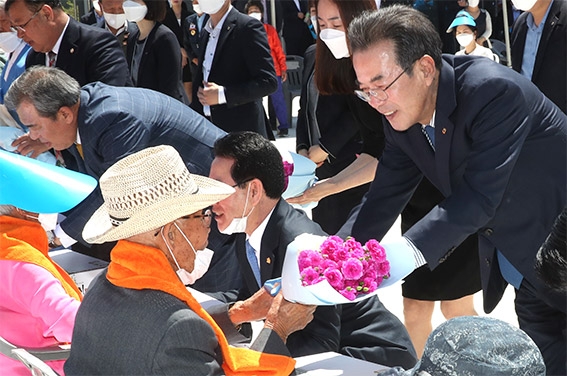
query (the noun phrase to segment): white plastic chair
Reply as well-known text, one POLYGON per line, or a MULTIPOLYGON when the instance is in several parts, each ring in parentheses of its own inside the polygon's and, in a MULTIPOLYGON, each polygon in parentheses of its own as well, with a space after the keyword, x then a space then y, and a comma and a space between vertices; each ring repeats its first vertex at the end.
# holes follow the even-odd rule
POLYGON ((65 360, 69 357, 70 351, 70 347, 57 346, 53 346, 42 348, 20 348, 0 336, 0 353, 8 357, 21 362, 28 368, 33 376, 60 376, 44 362, 46 361, 59 360, 65 360))

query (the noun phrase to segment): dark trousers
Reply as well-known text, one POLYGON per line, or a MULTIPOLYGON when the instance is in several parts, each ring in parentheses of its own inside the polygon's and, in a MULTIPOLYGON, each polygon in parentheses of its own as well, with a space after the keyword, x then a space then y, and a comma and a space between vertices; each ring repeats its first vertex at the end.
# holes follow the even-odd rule
POLYGON ((566 335, 567 329, 565 299, 554 299, 555 307, 543 301, 540 297, 536 295, 536 290, 529 282, 524 279, 519 290, 516 290, 515 307, 518 318, 520 328, 526 332, 536 344, 542 353, 547 369, 547 375, 567 375, 567 339, 566 335))

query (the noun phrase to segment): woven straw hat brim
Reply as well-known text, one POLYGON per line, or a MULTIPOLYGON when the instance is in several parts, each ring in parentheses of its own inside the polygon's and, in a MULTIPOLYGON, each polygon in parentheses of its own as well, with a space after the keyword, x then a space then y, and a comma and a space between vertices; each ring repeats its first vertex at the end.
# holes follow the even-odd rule
POLYGON ((141 209, 136 212, 119 226, 113 226, 108 212, 105 205, 101 206, 91 217, 85 226, 82 235, 86 242, 97 244, 125 239, 149 231, 154 230, 181 217, 191 214, 208 207, 231 195, 236 190, 225 184, 206 177, 191 174, 199 189, 195 194, 187 192, 141 209))

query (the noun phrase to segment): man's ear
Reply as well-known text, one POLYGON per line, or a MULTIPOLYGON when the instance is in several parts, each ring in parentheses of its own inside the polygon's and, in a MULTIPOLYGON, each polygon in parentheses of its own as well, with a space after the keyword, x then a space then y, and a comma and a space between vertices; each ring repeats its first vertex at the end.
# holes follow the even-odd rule
POLYGON ((67 124, 71 124, 74 122, 75 118, 75 114, 72 108, 67 106, 64 106, 59 109, 57 116, 58 115, 59 119, 64 121, 67 124))
POLYGON ((437 69, 436 70, 435 62, 432 57, 428 55, 425 55, 418 60, 417 68, 422 75, 428 86, 432 83, 435 77, 437 69))
POLYGON ((251 180, 249 184, 250 184, 250 195, 249 199, 251 204, 255 206, 256 206, 263 196, 265 194, 262 182, 258 179, 256 178, 252 180, 251 180))

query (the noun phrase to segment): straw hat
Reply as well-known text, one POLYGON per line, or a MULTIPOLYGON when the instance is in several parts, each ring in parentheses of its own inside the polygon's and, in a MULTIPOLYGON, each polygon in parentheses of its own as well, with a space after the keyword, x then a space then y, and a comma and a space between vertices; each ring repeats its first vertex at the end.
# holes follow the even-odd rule
POLYGON ((179 154, 173 147, 164 145, 145 149, 124 158, 113 165, 102 175, 99 182, 105 203, 93 214, 83 230, 83 238, 90 243, 101 243, 123 239, 158 228, 179 218, 207 207, 231 195, 235 191, 232 187, 209 178, 189 173, 179 154))

